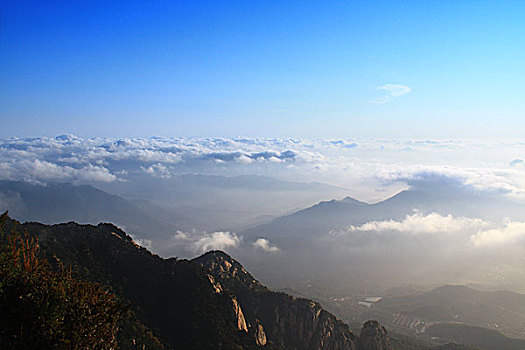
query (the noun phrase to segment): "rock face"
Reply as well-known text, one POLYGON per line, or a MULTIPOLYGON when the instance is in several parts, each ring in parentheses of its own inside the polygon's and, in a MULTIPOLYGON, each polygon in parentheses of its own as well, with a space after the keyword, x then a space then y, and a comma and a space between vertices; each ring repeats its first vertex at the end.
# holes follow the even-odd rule
MULTIPOLYGON (((220 251, 213 251, 193 260, 201 265, 207 273, 213 276, 215 281, 225 289, 230 290, 237 298, 244 311, 244 315, 253 335, 258 328, 265 333, 265 341, 280 349, 337 350, 390 350, 386 330, 375 321, 366 322, 359 338, 352 332, 347 325, 325 310, 316 302, 306 299, 293 297, 284 293, 273 292, 261 284, 236 261, 226 254, 220 251)), ((257 342, 260 346, 263 342, 261 338, 257 342)))
POLYGON ((263 346, 267 344, 266 332, 265 334, 264 329, 264 328, 257 319, 252 326, 250 328, 250 335, 255 339, 256 345, 261 346, 263 346))
POLYGON ((248 332, 248 328, 241 308, 238 302, 235 297, 232 297, 231 300, 232 308, 233 312, 233 316, 238 330, 241 331, 248 332))
POLYGON ((388 341, 386 329, 382 326, 376 321, 367 321, 364 325, 359 336, 359 349, 366 350, 390 350, 391 348, 389 341, 388 341))
POLYGON ((319 304, 305 299, 297 299, 282 293, 267 292, 251 302, 255 305, 253 315, 259 318, 264 326, 269 339, 274 341, 277 345, 286 349, 334 349, 356 349, 357 337, 349 329, 347 325, 337 320, 334 316, 322 309, 319 304))

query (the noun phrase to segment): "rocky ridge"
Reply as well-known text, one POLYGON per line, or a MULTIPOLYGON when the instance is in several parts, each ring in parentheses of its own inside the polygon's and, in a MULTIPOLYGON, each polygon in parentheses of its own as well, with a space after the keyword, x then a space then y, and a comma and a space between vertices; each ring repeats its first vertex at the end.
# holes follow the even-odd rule
POLYGON ((265 338, 271 340, 278 348, 289 349, 323 349, 332 350, 341 349, 364 350, 386 350, 391 349, 385 328, 374 321, 367 322, 359 336, 353 333, 347 325, 325 310, 316 302, 302 298, 296 298, 286 294, 269 290, 259 282, 235 260, 225 253, 220 251, 211 251, 193 260, 202 266, 207 273, 213 276, 213 280, 217 282, 224 288, 233 292, 237 297, 241 306, 245 309, 244 315, 251 330, 255 324, 261 335, 264 331, 265 338))

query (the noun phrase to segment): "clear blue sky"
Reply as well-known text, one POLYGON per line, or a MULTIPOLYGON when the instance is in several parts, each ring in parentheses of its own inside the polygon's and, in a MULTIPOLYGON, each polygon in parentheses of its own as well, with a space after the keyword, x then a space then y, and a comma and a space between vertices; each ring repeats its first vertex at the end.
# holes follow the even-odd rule
POLYGON ((44 1, 6 0, 1 3, 0 54, 0 137, 72 134, 83 136, 249 136, 435 138, 480 137, 513 137, 522 135, 525 130, 525 1, 241 1, 237 2, 213 1, 44 1), (390 97, 384 98, 388 92, 378 88, 387 84, 397 84, 390 97))

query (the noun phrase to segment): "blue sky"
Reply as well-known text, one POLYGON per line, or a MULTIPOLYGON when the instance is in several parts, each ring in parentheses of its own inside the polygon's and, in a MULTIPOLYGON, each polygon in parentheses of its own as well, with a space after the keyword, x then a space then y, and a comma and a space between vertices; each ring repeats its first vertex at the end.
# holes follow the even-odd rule
POLYGON ((100 136, 117 137, 175 136, 326 137, 417 138, 499 138, 520 137, 525 127, 525 23, 525 1, 389 1, 303 2, 280 1, 246 2, 53 1, 4 1, 1 6, 0 59, 0 137, 75 134, 84 137, 100 136))

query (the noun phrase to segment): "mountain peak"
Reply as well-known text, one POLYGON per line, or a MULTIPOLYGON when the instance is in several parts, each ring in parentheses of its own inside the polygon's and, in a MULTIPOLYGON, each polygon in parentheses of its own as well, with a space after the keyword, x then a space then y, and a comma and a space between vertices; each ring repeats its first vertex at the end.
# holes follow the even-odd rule
POLYGON ((365 205, 369 205, 367 203, 363 202, 349 196, 348 196, 341 200, 341 202, 353 204, 365 205))
POLYGON ((252 276, 241 264, 224 252, 219 250, 215 250, 206 253, 192 260, 194 262, 198 264, 206 270, 206 272, 218 277, 220 283, 231 289, 235 289, 240 287, 252 289, 266 289, 263 285, 252 276))
POLYGON ((203 260, 208 259, 212 259, 219 260, 224 259, 228 260, 235 261, 233 258, 223 251, 219 250, 212 250, 205 253, 196 259, 201 259, 203 260))

